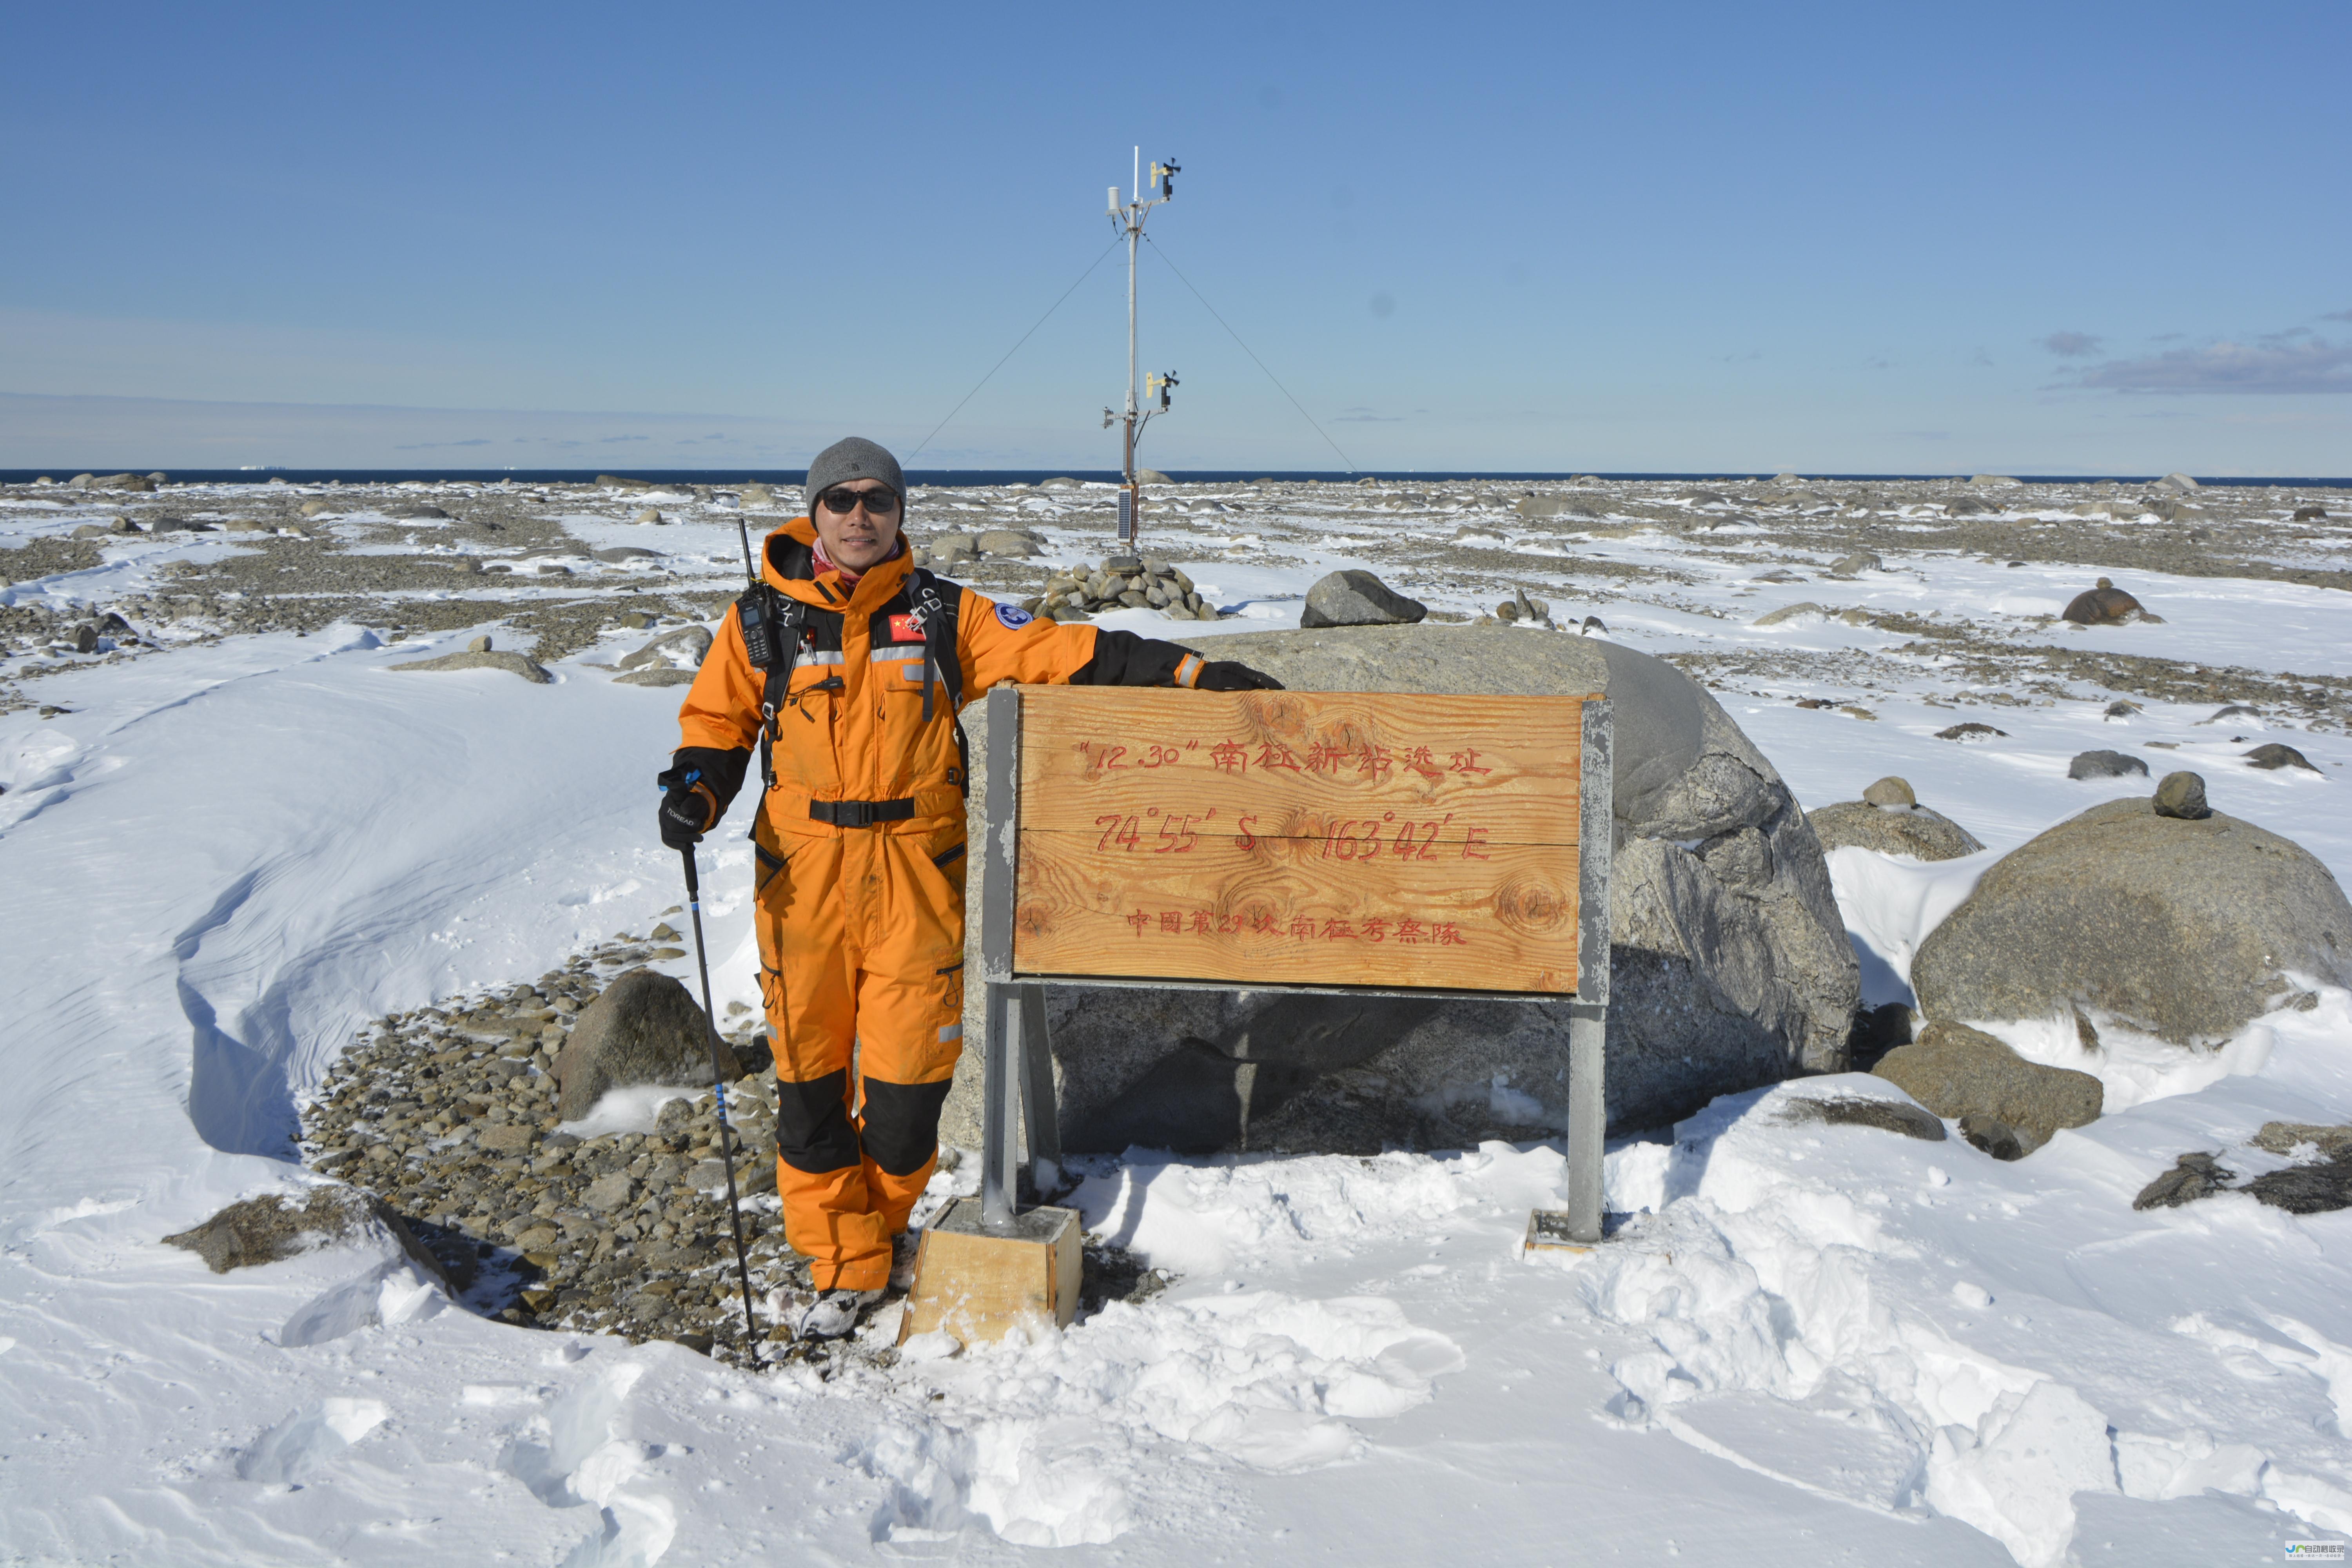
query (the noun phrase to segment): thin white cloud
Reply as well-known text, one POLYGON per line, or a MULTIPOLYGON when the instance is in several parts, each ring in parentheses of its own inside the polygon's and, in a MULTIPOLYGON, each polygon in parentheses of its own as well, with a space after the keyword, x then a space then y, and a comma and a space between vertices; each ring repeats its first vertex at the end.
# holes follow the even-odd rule
POLYGON ((2052 353, 2063 358, 2086 357, 2097 352, 2103 341, 2099 335, 2063 330, 2040 339, 2041 345, 2052 353))
POLYGON ((2079 387, 2143 393, 2229 393, 2279 394, 2352 393, 2352 346, 2295 333, 2270 335, 2249 343, 2225 341, 2137 358, 2107 361, 2081 370, 2071 384, 2079 387))

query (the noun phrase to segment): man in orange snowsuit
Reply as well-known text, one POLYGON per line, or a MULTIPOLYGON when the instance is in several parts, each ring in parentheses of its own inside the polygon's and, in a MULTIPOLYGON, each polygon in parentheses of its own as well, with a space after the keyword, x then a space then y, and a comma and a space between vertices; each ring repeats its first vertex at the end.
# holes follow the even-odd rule
POLYGON ((999 682, 1182 686, 1227 690, 1276 686, 1254 670, 1132 634, 1040 620, 910 566, 901 524, 908 493, 898 463, 877 444, 851 437, 818 455, 804 484, 811 511, 765 538, 761 584, 730 610, 680 710, 682 746, 661 779, 663 842, 687 848, 719 820, 760 749, 766 788, 755 821, 757 931, 779 1083, 778 1175, 789 1244, 811 1259, 815 1296, 796 1325, 804 1337, 845 1335, 891 1278, 894 1246, 936 1166, 938 1122, 960 1052, 963 1003, 966 755, 956 708, 999 682), (754 661, 757 648, 792 651, 787 677, 754 661))

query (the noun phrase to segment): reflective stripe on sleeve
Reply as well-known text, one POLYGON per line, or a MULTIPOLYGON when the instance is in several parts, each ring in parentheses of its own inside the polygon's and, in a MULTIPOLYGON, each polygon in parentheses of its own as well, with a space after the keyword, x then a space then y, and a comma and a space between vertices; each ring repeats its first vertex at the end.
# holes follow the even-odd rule
POLYGON ((955 1024, 940 1027, 938 1031, 938 1040, 942 1043, 953 1040, 960 1040, 962 1034, 962 1026, 960 1022, 955 1024))

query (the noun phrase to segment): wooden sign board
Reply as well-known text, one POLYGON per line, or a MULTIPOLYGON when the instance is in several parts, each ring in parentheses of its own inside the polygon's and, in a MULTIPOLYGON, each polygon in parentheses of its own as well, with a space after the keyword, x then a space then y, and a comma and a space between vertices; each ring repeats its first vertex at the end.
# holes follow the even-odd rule
POLYGON ((1608 824, 1606 702, 1597 698, 1201 691, 1055 686, 1019 689, 1014 737, 992 729, 992 744, 1018 746, 1013 768, 992 767, 991 850, 1011 831, 1010 954, 992 954, 991 971, 1005 978, 1153 982, 1250 988, 1351 988, 1564 997, 1591 994, 1591 940, 1580 941, 1595 871, 1606 877, 1608 824), (1017 783, 1014 801, 997 799, 998 779, 1017 783))

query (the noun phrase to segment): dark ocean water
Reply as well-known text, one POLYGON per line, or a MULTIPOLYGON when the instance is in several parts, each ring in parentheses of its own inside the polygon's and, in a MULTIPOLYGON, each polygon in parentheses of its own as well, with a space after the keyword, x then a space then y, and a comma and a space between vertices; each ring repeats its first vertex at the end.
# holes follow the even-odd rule
MULTIPOLYGON (((586 483, 613 469, 325 469, 271 468, 265 468, 172 470, 173 483, 254 483, 282 478, 289 484, 434 482, 586 483)), ((1115 471, 1064 468, 1000 469, 916 469, 907 473, 912 484, 944 487, 1034 484, 1052 476, 1115 483, 1119 476, 1115 471)), ((621 474, 658 483, 733 486, 755 480, 798 489, 806 470, 642 469, 621 474)), ((1377 477, 1396 484, 1563 481, 1577 476, 1568 471, 1387 470, 1377 477)), ((1171 480, 1186 483, 1241 483, 1262 478, 1290 481, 1349 482, 1365 475, 1336 470, 1168 470, 1171 480)), ((1593 473, 1601 479, 1724 483, 1768 481, 1776 476, 1769 473, 1694 471, 1593 473)), ((2218 487, 2352 488, 2352 477, 2200 478, 2200 484, 2218 487)), ((2017 475, 2027 483, 2146 483, 2157 475, 2017 475)), ((1869 481, 1928 480, 1966 477, 1920 473, 1814 474, 1803 476, 1810 479, 1869 481)), ((27 484, 46 470, 0 468, 0 484, 27 484)), ((77 470, 53 469, 45 471, 62 481, 77 470)))

